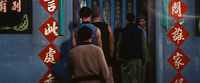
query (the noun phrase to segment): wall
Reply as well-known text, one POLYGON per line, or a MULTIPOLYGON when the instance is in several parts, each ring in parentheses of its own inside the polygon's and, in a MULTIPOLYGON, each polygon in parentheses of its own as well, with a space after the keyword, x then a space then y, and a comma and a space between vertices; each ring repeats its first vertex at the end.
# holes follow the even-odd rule
MULTIPOLYGON (((167 83, 172 82, 172 81, 178 73, 169 63, 167 60, 169 59, 178 47, 171 41, 167 35, 173 27, 177 22, 169 13, 169 29, 168 31, 163 27, 160 25, 160 22, 161 16, 160 16, 162 8, 162 2, 159 0, 155 0, 157 1, 156 6, 156 15, 157 13, 156 22, 156 54, 157 76, 157 83, 167 83)), ((200 37, 196 36, 195 35, 195 17, 194 19, 195 13, 195 0, 182 0, 182 1, 188 8, 188 9, 184 15, 180 20, 179 23, 183 22, 182 26, 188 31, 190 35, 189 36, 183 44, 179 47, 190 60, 189 62, 183 69, 180 73, 189 83, 196 83, 200 82, 199 75, 200 77, 200 61, 199 63, 200 57, 200 53, 199 49, 200 43, 200 37)), ((184 59, 185 58, 182 58, 182 63, 184 59)), ((168 2, 170 3, 171 1, 171 0, 168 2)), ((180 79, 179 77, 178 80, 180 79)))
MULTIPOLYGON (((51 17, 49 13, 43 8, 39 2, 41 0, 32 0, 33 2, 33 33, 31 34, 0 34, 0 42, 1 40, 0 47, 0 83, 35 83, 39 82, 41 78, 42 78, 49 69, 40 58, 38 55, 41 51, 47 47, 50 43, 42 34, 39 30, 40 27, 51 17)), ((71 32, 70 32, 73 26, 72 20, 73 18, 73 0, 63 0, 64 2, 65 9, 64 25, 65 23, 64 31, 64 35, 58 37, 52 42, 53 44, 59 51, 63 56, 61 60, 53 67, 51 69, 57 74, 65 81, 63 82, 68 82, 69 80, 67 69, 68 69, 67 56, 68 53, 71 48, 71 32)), ((115 7, 114 0, 110 0, 111 2, 111 23, 112 29, 114 32, 114 9, 115 7)), ((125 7, 126 3, 124 2, 127 0, 123 0, 122 3, 123 7, 122 21, 123 19, 122 27, 125 27, 125 11, 126 13, 125 7)), ((58 9, 53 15, 52 17, 58 22, 58 9)), ((100 2, 100 7, 103 8, 103 0, 99 0, 100 2)), ((91 7, 91 0, 88 0, 88 7, 91 7)), ((136 7, 136 0, 134 0, 134 7, 136 7)), ((136 9, 134 9, 134 12, 136 12, 136 9)))
MULTIPOLYGON (((33 0, 33 34, 0 34, 0 83, 37 83, 41 79, 48 69, 44 62, 40 59, 38 55, 44 48, 50 44, 46 38, 40 33, 39 29, 42 25, 50 16, 46 10, 39 4, 39 0, 33 0)), ((155 6, 156 6, 156 35, 156 67, 157 83, 167 83, 171 82, 178 73, 167 61, 169 58, 178 47, 167 37, 168 32, 170 31, 171 27, 175 25, 175 20, 170 15, 169 22, 169 31, 168 31, 160 25, 160 19, 161 19, 160 15, 162 8, 162 2, 159 0, 155 0, 156 2, 155 6)), ((195 21, 193 17, 195 15, 194 8, 195 10, 194 0, 182 0, 189 8, 181 19, 182 21, 184 18, 184 24, 182 25, 190 34, 186 41, 181 45, 180 49, 186 54, 190 61, 180 73, 189 83, 193 83, 200 82, 199 75, 200 77, 200 66, 199 61, 200 53, 199 49, 200 45, 200 37, 195 36, 195 21)), ((59 36, 53 43, 63 56, 63 57, 52 69, 55 73, 59 75, 64 81, 64 82, 68 82, 69 78, 66 74, 70 73, 66 71, 68 66, 67 59, 67 55, 71 47, 70 37, 72 25, 72 6, 73 0, 64 0, 65 4, 65 21, 64 36, 59 36)), ((58 22, 58 10, 53 16, 58 22)), ((124 27, 124 22, 123 25, 124 27)))
MULTIPOLYGON (((0 63, 0 83, 38 83, 40 80, 48 70, 48 68, 44 63, 39 57, 38 54, 45 48, 50 44, 48 41, 41 33, 38 29, 50 18, 50 15, 39 3, 40 0, 32 0, 33 2, 33 34, 0 34, 0 63)), ((52 42, 54 45, 59 51, 63 56, 63 57, 52 69, 55 73, 59 75, 64 81, 64 82, 68 82, 67 80, 67 76, 68 72, 66 71, 68 66, 67 61, 67 55, 71 45, 70 39, 72 24, 72 4, 73 0, 64 0, 65 6, 65 12, 66 16, 64 17, 65 19, 64 36, 60 36, 58 37, 52 42)), ((54 15, 53 14, 54 19, 58 22, 58 9, 54 15)))

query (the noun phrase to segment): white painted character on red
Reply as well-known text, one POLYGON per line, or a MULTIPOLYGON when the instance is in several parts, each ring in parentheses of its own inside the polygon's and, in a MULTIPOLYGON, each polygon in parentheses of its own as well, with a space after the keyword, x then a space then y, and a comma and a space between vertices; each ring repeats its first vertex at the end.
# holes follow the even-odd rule
POLYGON ((54 78, 51 72, 48 76, 48 79, 43 82, 46 83, 53 83, 53 80, 54 78))
POLYGON ((47 24, 48 28, 46 29, 47 28, 43 28, 45 29, 45 33, 43 34, 48 35, 53 32, 55 36, 58 36, 58 33, 55 31, 59 28, 56 26, 56 22, 54 20, 53 22, 53 26, 51 26, 48 22, 47 24))
POLYGON ((11 10, 16 11, 17 9, 17 12, 21 12, 21 0, 17 0, 19 1, 13 1, 12 3, 13 5, 11 10))
POLYGON ((54 53, 55 55, 56 51, 50 47, 49 50, 48 54, 47 52, 46 55, 44 62, 49 63, 50 61, 53 65, 54 64, 56 63, 54 57, 54 53))
POLYGON ((44 2, 48 2, 48 11, 51 12, 55 11, 56 7, 55 2, 55 0, 44 0, 44 2))
POLYGON ((179 2, 174 2, 172 6, 172 15, 177 14, 179 18, 180 16, 181 18, 182 13, 181 15, 181 1, 177 1, 179 2))
POLYGON ((184 65, 184 63, 181 63, 182 59, 181 58, 183 55, 177 52, 176 55, 173 56, 173 60, 175 61, 174 64, 177 70, 178 68, 179 70, 180 65, 184 65))
POLYGON ((182 78, 178 79, 176 79, 175 83, 183 83, 184 79, 182 78))
POLYGON ((6 13, 7 11, 7 6, 6 8, 7 4, 7 0, 0 0, 0 12, 6 13))
POLYGON ((183 36, 183 31, 184 30, 180 29, 180 27, 174 29, 176 30, 172 33, 173 37, 173 41, 177 41, 177 43, 178 45, 180 40, 185 40, 185 38, 183 36))

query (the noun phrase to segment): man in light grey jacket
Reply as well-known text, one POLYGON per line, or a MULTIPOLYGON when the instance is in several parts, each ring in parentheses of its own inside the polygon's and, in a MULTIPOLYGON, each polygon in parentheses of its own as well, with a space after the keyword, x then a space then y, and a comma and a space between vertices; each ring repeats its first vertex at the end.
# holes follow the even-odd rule
POLYGON ((78 39, 82 42, 81 43, 70 51, 69 56, 69 67, 70 75, 72 79, 71 82, 74 83, 114 83, 113 80, 113 79, 110 73, 105 59, 104 56, 103 52, 101 48, 95 45, 91 44, 92 35, 92 31, 89 27, 85 27, 85 26, 81 28, 80 28, 77 35, 78 39))

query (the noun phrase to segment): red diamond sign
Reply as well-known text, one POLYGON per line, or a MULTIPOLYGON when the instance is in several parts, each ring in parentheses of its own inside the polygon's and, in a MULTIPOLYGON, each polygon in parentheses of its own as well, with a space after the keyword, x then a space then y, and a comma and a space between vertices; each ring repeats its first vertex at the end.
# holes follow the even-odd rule
POLYGON ((40 83, 62 83, 63 80, 61 80, 63 79, 51 70, 48 70, 44 76, 43 76, 39 82, 40 83))
POLYGON ((52 16, 58 9, 58 0, 40 0, 39 2, 43 7, 47 12, 48 10, 48 13, 52 16))
POLYGON ((179 72, 178 75, 169 83, 189 83, 179 72))
POLYGON ((172 0, 169 4, 169 9, 168 10, 171 15, 175 18, 175 20, 179 21, 179 20, 184 14, 188 9, 188 7, 180 0, 172 0))
POLYGON ((61 61, 62 55, 60 53, 52 43, 51 44, 47 46, 44 50, 41 51, 38 55, 41 59, 46 65, 48 68, 52 68, 60 59, 61 61))
POLYGON ((171 56, 167 61, 171 64, 171 65, 177 72, 181 72, 182 69, 189 63, 190 59, 178 48, 171 56))
POLYGON ((180 47, 188 37, 190 35, 178 22, 171 30, 167 35, 178 47, 180 47))
POLYGON ((54 38, 55 40, 58 36, 58 32, 57 34, 58 28, 58 24, 54 18, 52 17, 50 17, 39 29, 39 30, 51 44, 53 40, 54 42, 54 38))

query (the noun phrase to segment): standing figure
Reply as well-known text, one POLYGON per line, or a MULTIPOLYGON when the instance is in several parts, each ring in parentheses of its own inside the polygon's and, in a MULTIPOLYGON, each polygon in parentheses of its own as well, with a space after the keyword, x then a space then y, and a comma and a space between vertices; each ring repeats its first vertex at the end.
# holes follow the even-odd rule
POLYGON ((106 62, 103 52, 101 48, 95 45, 91 44, 92 37, 92 33, 93 31, 88 27, 83 26, 82 29, 81 27, 77 33, 77 37, 80 41, 80 43, 76 47, 71 50, 70 49, 69 56, 69 70, 71 78, 71 82, 74 83, 114 83, 113 80, 113 79, 110 73, 107 65, 106 62))
POLYGON ((101 33, 102 47, 105 57, 107 64, 112 75, 112 64, 113 60, 112 60, 114 49, 113 35, 111 27, 107 24, 102 22, 101 21, 101 8, 99 7, 94 7, 92 10, 92 15, 93 25, 94 25, 100 29, 101 33))
POLYGON ((147 38, 146 25, 146 17, 144 15, 140 14, 137 18, 137 20, 138 28, 139 28, 143 31, 146 43, 147 43, 147 38))
POLYGON ((125 28, 123 28, 121 34, 120 32, 119 40, 117 44, 117 54, 116 52, 117 60, 118 60, 122 62, 121 66, 122 80, 123 83, 141 83, 142 76, 142 68, 145 67, 146 63, 150 62, 150 58, 149 58, 147 46, 144 37, 144 35, 141 29, 139 29, 135 23, 135 15, 132 13, 128 13, 126 16, 126 22, 127 24, 125 28))
POLYGON ((77 44, 78 43, 81 41, 77 40, 77 33, 79 29, 83 26, 86 26, 92 29, 93 33, 93 35, 91 43, 100 47, 102 47, 101 34, 100 30, 95 26, 94 25, 90 23, 90 19, 92 15, 92 10, 90 8, 86 7, 82 7, 80 10, 80 18, 82 19, 82 23, 76 27, 72 30, 72 47, 75 47, 77 44))
MULTIPOLYGON (((139 27, 143 32, 145 39, 147 45, 147 34, 146 29, 147 31, 146 24, 146 17, 144 15, 140 14, 137 18, 138 29, 139 27)), ((143 68, 142 73, 142 83, 145 83, 146 71, 146 65, 144 66, 145 68, 143 68)))

